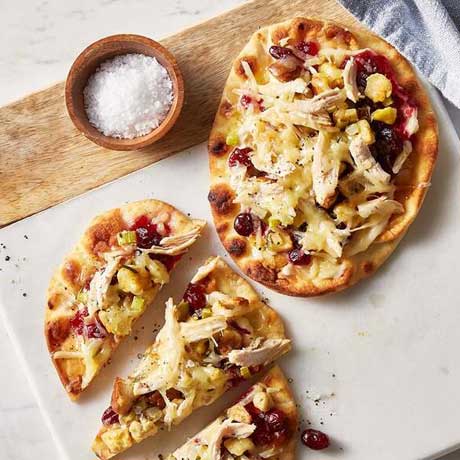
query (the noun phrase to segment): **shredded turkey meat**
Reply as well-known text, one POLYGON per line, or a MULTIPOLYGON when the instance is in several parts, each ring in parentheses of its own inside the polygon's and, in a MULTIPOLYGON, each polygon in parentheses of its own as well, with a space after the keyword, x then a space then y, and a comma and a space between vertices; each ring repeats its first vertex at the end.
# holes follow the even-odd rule
POLYGON ((322 132, 320 132, 316 143, 314 149, 312 168, 313 182, 313 188, 318 204, 325 208, 329 207, 332 198, 334 197, 339 177, 340 162, 333 159, 328 155, 329 143, 326 135, 322 132))
POLYGON ((298 100, 294 101, 293 105, 299 110, 303 112, 312 114, 321 112, 325 110, 328 110, 334 107, 339 103, 345 101, 345 94, 341 89, 338 88, 325 91, 317 95, 310 99, 306 99, 298 100))
POLYGON ((256 341, 248 347, 238 350, 232 350, 228 355, 229 362, 240 366, 248 367, 268 364, 286 352, 291 348, 291 341, 288 339, 268 339, 262 342, 256 341))
POLYGON ((240 422, 235 422, 228 419, 222 421, 222 417, 206 428, 196 436, 191 439, 180 448, 175 451, 173 455, 176 460, 196 460, 200 457, 200 446, 207 446, 206 459, 211 460, 221 460, 221 448, 223 440, 227 438, 247 438, 255 431, 256 427, 254 424, 248 424, 240 422))
POLYGON ((160 242, 160 246, 155 246, 155 245, 148 249, 142 250, 143 252, 164 255, 177 255, 182 253, 196 241, 200 235, 201 231, 205 225, 205 221, 198 221, 198 224, 190 231, 182 235, 173 236, 161 238, 163 239, 160 242))
POLYGON ((372 155, 367 144, 359 137, 355 137, 350 144, 350 153, 357 167, 364 172, 364 174, 368 180, 375 184, 383 183, 385 184, 389 183, 391 176, 383 170, 381 166, 372 155))
POLYGON ((181 323, 181 334, 185 341, 185 342, 190 343, 205 339, 211 338, 214 334, 226 328, 227 327, 227 323, 225 318, 221 316, 213 316, 211 317, 191 322, 187 322, 181 323))
POLYGON ((205 279, 216 267, 219 262, 220 258, 218 256, 213 258, 209 261, 209 262, 199 268, 197 272, 194 276, 191 281, 192 284, 197 283, 203 279, 205 279))
POLYGON ((110 286, 113 277, 121 266, 122 260, 122 255, 108 258, 107 264, 103 269, 96 272, 91 280, 88 295, 88 303, 87 301, 88 312, 91 316, 93 314, 98 310, 104 308, 108 290, 110 286))
POLYGON ((359 92, 356 80, 357 74, 357 68, 356 63, 354 58, 350 58, 347 62, 344 68, 343 74, 344 86, 346 93, 347 98, 356 103, 359 97, 359 92))

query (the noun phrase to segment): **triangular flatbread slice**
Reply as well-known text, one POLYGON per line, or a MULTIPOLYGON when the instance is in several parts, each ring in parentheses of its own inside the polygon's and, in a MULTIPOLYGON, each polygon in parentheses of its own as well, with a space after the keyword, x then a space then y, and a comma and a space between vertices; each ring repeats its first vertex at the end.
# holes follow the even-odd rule
POLYGON ((52 360, 64 387, 71 399, 76 399, 108 361, 115 349, 123 338, 130 335, 134 321, 139 318, 153 301, 160 288, 169 281, 169 274, 180 258, 197 239, 205 225, 204 221, 189 218, 170 205, 160 201, 151 199, 131 203, 104 213, 94 219, 78 243, 54 274, 49 285, 45 318, 45 335, 52 360))
POLYGON ((93 444, 93 450, 101 459, 106 460, 157 432, 160 427, 176 425, 198 408, 213 403, 227 390, 256 373, 290 349, 290 340, 286 339, 283 324, 277 313, 263 302, 253 288, 218 257, 212 257, 200 268, 185 292, 183 300, 175 307, 171 299, 166 303, 165 324, 158 334, 155 341, 146 351, 137 369, 126 379, 117 378, 114 385, 111 404, 102 417, 103 424, 93 444))
POLYGON ((297 424, 297 409, 286 379, 279 367, 274 367, 264 378, 241 397, 239 401, 204 429, 167 457, 167 460, 260 460, 290 460, 294 458, 295 448, 295 436, 297 424))

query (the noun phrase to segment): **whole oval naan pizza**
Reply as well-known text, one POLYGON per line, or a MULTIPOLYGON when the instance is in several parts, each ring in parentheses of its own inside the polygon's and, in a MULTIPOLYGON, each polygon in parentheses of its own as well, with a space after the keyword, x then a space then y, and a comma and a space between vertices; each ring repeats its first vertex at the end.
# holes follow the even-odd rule
POLYGON ((247 275, 273 289, 289 295, 312 296, 343 289, 374 272, 394 249, 418 213, 428 187, 437 155, 437 123, 428 98, 409 63, 389 44, 368 32, 347 30, 336 24, 309 18, 296 18, 286 22, 262 28, 253 35, 232 66, 209 140, 211 183, 209 198, 218 234, 226 249, 247 275))

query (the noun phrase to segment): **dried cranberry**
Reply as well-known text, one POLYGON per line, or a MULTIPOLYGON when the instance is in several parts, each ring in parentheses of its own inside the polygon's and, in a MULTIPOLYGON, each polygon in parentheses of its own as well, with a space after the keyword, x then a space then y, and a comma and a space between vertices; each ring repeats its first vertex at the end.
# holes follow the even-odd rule
POLYGON ((84 318, 88 316, 88 312, 87 308, 82 308, 84 309, 79 310, 75 315, 70 321, 71 327, 75 332, 76 334, 81 335, 83 334, 84 326, 84 318))
POLYGON ((277 409, 271 409, 270 411, 266 413, 265 417, 265 421, 272 431, 282 431, 285 427, 285 418, 286 420, 285 414, 281 411, 277 409))
POLYGON ((306 54, 311 56, 315 56, 318 54, 319 50, 319 46, 317 42, 309 41, 305 42, 304 40, 296 45, 296 48, 306 54))
POLYGON ((285 47, 274 45, 272 46, 271 46, 269 50, 269 54, 274 58, 277 59, 281 59, 287 56, 289 56, 293 55, 293 53, 291 49, 285 47))
POLYGON ((198 310, 206 306, 206 297, 204 288, 199 284, 194 284, 190 283, 187 288, 183 296, 183 300, 188 303, 190 308, 194 311, 198 310))
POLYGON ((391 173, 393 164, 396 157, 403 149, 403 140, 394 128, 382 122, 374 121, 372 123, 372 127, 375 133, 376 141, 371 147, 371 151, 373 155, 385 171, 391 173))
POLYGON ((329 438, 326 434, 318 430, 312 429, 306 429, 302 434, 302 440, 303 444, 313 450, 322 450, 328 447, 330 443, 329 438))
POLYGON ((114 424, 119 422, 119 415, 113 410, 111 406, 104 411, 104 412, 101 419, 103 424, 107 426, 110 425, 114 424))
POLYGON ((148 249, 155 245, 159 245, 163 236, 157 231, 157 226, 151 222, 147 216, 141 216, 136 220, 132 229, 135 230, 137 237, 137 247, 144 249, 148 249))
POLYGON ((310 264, 311 260, 311 256, 310 255, 305 253, 302 249, 299 248, 295 248, 290 251, 289 250, 288 257, 290 262, 295 265, 306 265, 310 264))
POLYGON ((233 167, 238 165, 239 164, 249 167, 253 165, 252 164, 249 154, 252 150, 251 148, 235 148, 231 154, 230 154, 228 162, 230 167, 233 167))
POLYGON ((255 407, 252 402, 244 406, 251 416, 252 422, 257 426, 251 437, 256 445, 266 445, 271 444, 280 445, 285 441, 289 434, 289 429, 286 416, 281 410, 274 408, 266 412, 262 412, 255 407))
POLYGON ((237 233, 242 236, 248 236, 252 234, 254 230, 254 226, 252 217, 250 213, 241 213, 236 216, 234 223, 234 228, 237 233))
POLYGON ((368 78, 370 74, 364 71, 359 71, 357 74, 356 80, 358 88, 361 93, 364 93, 367 83, 367 78, 368 78))

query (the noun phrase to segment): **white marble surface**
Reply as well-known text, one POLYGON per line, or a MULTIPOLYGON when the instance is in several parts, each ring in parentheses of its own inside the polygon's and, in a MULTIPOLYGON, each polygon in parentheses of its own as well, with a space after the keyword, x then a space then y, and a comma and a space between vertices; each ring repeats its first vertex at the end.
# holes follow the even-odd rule
MULTIPOLYGON (((96 39, 113 33, 132 32, 159 38, 214 15, 241 2, 241 0, 83 0, 76 2, 65 2, 61 0, 38 1, 30 0, 0 1, 0 39, 4 46, 0 55, 0 105, 6 104, 28 93, 42 88, 64 78, 73 59, 82 48, 96 39)), ((2 358, 0 371, 0 459, 5 460, 27 460, 31 458, 57 459, 57 453, 34 400, 29 391, 29 386, 15 360, 16 356, 4 329, 0 323, 0 347, 2 358)), ((460 134, 460 111, 447 103, 449 112, 460 134)), ((460 453, 453 453, 442 460, 460 460, 460 453)))

